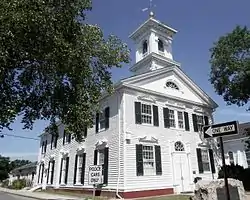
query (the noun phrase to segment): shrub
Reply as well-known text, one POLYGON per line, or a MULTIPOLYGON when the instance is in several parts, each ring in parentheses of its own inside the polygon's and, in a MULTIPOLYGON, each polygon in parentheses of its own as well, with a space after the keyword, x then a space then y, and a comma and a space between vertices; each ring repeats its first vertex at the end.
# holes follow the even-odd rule
MULTIPOLYGON (((226 166, 227 177, 230 178, 236 179, 242 181, 243 181, 244 173, 244 168, 242 166, 238 165, 230 164, 232 165, 226 165, 225 168, 226 166)), ((218 177, 219 178, 223 178, 224 176, 224 168, 223 166, 219 172, 218 177)))
POLYGON ((14 180, 12 184, 12 188, 18 190, 22 189, 22 188, 26 187, 26 180, 24 179, 20 179, 18 180, 14 180))
MULTIPOLYGON (((227 177, 230 178, 236 179, 242 181, 244 186, 245 190, 250 190, 250 178, 249 180, 250 174, 250 168, 245 169, 241 166, 232 164, 230 165, 226 165, 225 168, 227 171, 227 177)), ((222 167, 219 172, 218 174, 218 178, 224 178, 224 167, 222 167)))
POLYGON ((9 185, 9 180, 5 180, 1 183, 1 187, 7 188, 9 185))

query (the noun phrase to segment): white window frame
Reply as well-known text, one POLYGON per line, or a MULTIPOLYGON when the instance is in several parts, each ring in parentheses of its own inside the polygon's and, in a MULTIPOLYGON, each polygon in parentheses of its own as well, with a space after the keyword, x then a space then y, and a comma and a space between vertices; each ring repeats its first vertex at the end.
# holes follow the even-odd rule
POLYGON ((49 178, 48 184, 52 184, 51 180, 51 176, 53 171, 53 160, 48 161, 50 162, 49 168, 48 171, 48 180, 49 178))
POLYGON ((62 165, 61 174, 61 178, 60 183, 61 181, 60 185, 64 185, 67 183, 65 183, 66 169, 66 158, 68 157, 64 157, 62 160, 63 164, 62 165))
POLYGON ((169 123, 170 128, 176 128, 176 111, 173 109, 169 109, 169 123), (170 115, 170 111, 171 112, 173 111, 173 113, 172 113, 170 115), (173 123, 172 125, 171 123, 171 119, 173 123), (172 115, 173 114, 173 119, 171 116, 172 116, 172 115), (175 126, 172 126, 173 125, 175 126))
POLYGON ((154 145, 147 144, 143 144, 142 149, 143 147, 142 151, 143 161, 143 168, 144 176, 151 176, 156 174, 156 169, 155 154, 155 149, 154 145), (148 152, 151 153, 153 157, 151 158, 145 158, 144 152, 148 152), (153 166, 150 170, 150 167, 145 167, 146 163, 153 163, 153 166), (147 150, 143 149, 146 147, 149 147, 153 149, 147 150))
POLYGON ((204 173, 205 172, 210 172, 211 171, 210 160, 209 153, 208 149, 201 149, 201 156, 203 168, 204 173), (203 152, 206 152, 206 158, 208 159, 204 160, 203 153, 203 152), (209 170, 205 169, 204 164, 208 164, 208 166, 209 170))
POLYGON ((184 112, 179 110, 177 110, 177 115, 176 113, 177 117, 177 125, 178 129, 180 129, 184 130, 185 129, 185 125, 184 112), (181 113, 182 119, 179 118, 179 113, 181 113), (182 122, 182 127, 180 127, 180 125, 182 122))
POLYGON ((153 106, 150 104, 146 104, 148 103, 141 102, 141 116, 142 124, 147 125, 153 125, 153 106), (149 110, 147 109, 143 109, 143 105, 144 106, 150 107, 150 113, 143 112, 143 110, 149 110), (145 122, 147 121, 147 119, 151 119, 149 121, 151 122, 149 123, 145 122), (145 118, 143 118, 144 116, 145 118), (145 119, 145 121, 143 120, 145 119))
POLYGON ((204 116, 202 115, 197 114, 196 117, 197 115, 197 122, 198 132, 201 132, 203 127, 205 123, 204 122, 204 116), (202 119, 202 123, 198 120, 202 119))
POLYGON ((46 154, 47 148, 46 141, 45 139, 42 143, 42 150, 41 154, 44 154, 42 155, 46 154), (46 152, 45 150, 46 148, 46 152))
POLYGON ((99 113, 99 117, 98 128, 98 132, 100 132, 104 130, 105 130, 105 119, 106 121, 105 114, 105 109, 102 109, 102 112, 99 113))
POLYGON ((234 164, 234 153, 232 151, 228 151, 229 161, 230 164, 234 164))
POLYGON ((72 135, 70 134, 67 134, 66 132, 64 135, 64 145, 69 144, 70 144, 72 139, 72 135), (70 135, 71 139, 70 142, 68 141, 69 135, 70 135))
POLYGON ((83 160, 84 156, 83 154, 79 154, 78 156, 77 165, 77 171, 76 184, 78 185, 82 185, 81 181, 82 171, 82 164, 83 160), (82 162, 80 162, 81 160, 82 162))

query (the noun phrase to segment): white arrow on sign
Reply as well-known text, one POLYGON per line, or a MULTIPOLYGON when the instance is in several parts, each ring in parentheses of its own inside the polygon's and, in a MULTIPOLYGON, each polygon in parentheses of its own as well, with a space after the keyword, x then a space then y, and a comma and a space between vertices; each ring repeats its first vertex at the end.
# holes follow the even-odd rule
POLYGON ((213 133, 211 126, 204 132, 211 137, 212 137, 213 133))

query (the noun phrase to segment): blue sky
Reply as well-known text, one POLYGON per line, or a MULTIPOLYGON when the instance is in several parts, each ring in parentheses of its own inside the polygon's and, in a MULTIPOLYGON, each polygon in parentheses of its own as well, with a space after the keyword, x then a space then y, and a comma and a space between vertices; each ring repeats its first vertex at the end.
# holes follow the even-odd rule
MULTIPOLYGON (((241 122, 245 122, 249 121, 250 113, 245 112, 246 108, 239 108, 235 106, 227 106, 221 97, 215 94, 214 90, 208 80, 208 75, 210 71, 209 60, 209 50, 217 39, 221 36, 229 32, 237 25, 246 25, 250 28, 250 14, 249 9, 250 5, 250 1, 246 0, 231 1, 225 0, 213 0, 207 1, 193 0, 189 1, 177 0, 173 1, 159 0, 153 0, 156 5, 155 12, 155 18, 178 30, 173 42, 173 51, 174 59, 182 64, 182 68, 186 74, 219 104, 219 107, 215 114, 215 122, 222 122, 232 120, 238 120, 241 122)), ((87 16, 87 20, 94 24, 98 24, 103 30, 105 35, 112 34, 116 35, 124 41, 128 45, 131 50, 131 61, 130 65, 126 65, 122 68, 113 70, 113 80, 117 81, 121 78, 131 75, 128 69, 134 62, 134 44, 128 37, 136 28, 148 18, 148 13, 141 10, 149 5, 149 0, 111 0, 101 1, 94 0, 93 5, 93 9, 87 16)), ((0 154, 16 158, 30 159, 35 160, 37 157, 39 141, 28 140, 6 137, 0 140, 0 154)), ((30 137, 35 137, 40 134, 48 123, 39 121, 34 126, 33 131, 23 130, 19 118, 13 125, 13 131, 8 133, 30 137)))

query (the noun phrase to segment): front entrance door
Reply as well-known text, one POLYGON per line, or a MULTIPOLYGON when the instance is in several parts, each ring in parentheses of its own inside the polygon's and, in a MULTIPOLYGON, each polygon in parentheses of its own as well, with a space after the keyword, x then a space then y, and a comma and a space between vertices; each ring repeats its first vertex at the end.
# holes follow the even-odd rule
POLYGON ((190 191, 190 171, 188 161, 187 154, 183 152, 177 152, 179 153, 174 153, 173 158, 174 169, 174 173, 175 185, 178 185, 180 192, 183 192, 190 191))

